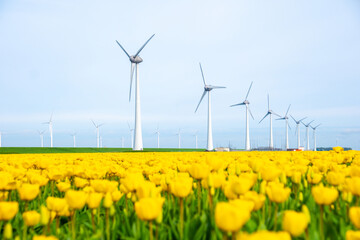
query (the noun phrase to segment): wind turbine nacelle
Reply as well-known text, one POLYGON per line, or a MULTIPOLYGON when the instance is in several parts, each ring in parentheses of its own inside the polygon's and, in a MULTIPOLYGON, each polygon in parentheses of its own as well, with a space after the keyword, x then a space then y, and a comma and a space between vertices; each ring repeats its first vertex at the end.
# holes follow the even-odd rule
POLYGON ((210 85, 205 85, 204 89, 206 90, 204 91, 209 91, 213 90, 212 86, 210 85))
POLYGON ((243 103, 243 104, 247 105, 251 103, 247 100, 246 99, 243 103))
POLYGON ((142 62, 144 60, 139 56, 135 56, 137 57, 131 56, 130 55, 130 60, 132 63, 136 63, 137 64, 142 62))

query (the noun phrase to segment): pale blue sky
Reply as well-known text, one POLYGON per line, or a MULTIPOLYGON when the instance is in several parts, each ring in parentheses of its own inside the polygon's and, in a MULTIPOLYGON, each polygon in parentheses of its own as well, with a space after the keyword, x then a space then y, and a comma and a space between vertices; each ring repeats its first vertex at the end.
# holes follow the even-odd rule
MULTIPOLYGON (((226 86, 228 88, 213 91, 213 120, 214 146, 231 145, 239 147, 244 147, 245 108, 230 108, 229 105, 243 101, 249 84, 254 81, 249 100, 255 120, 250 122, 252 144, 262 146, 268 145, 268 121, 259 122, 267 110, 266 95, 270 94, 271 109, 280 114, 284 114, 289 104, 293 104, 289 113, 298 118, 307 116, 309 120, 315 120, 314 124, 322 123, 317 132, 318 146, 332 146, 338 144, 360 149, 360 7, 360 0, 280 1, 237 1, 115 1, 25 0, 21 1, 1 0, 0 8, 0 129, 4 146, 37 146, 41 143, 35 130, 48 129, 40 123, 48 120, 54 111, 54 146, 71 146, 72 140, 70 133, 74 131, 78 133, 77 141, 79 146, 96 146, 95 132, 90 119, 105 123, 101 130, 105 147, 121 147, 121 138, 125 137, 125 147, 130 145, 127 121, 133 124, 134 112, 134 101, 128 102, 130 62, 114 40, 118 40, 132 55, 153 33, 157 34, 140 54, 144 61, 140 66, 140 76, 144 147, 154 147, 156 143, 155 130, 159 123, 161 134, 161 146, 166 147, 177 147, 177 139, 175 134, 179 128, 183 129, 182 147, 194 147, 193 132, 199 130, 199 146, 204 147, 206 142, 206 100, 195 115, 194 111, 203 90, 201 75, 198 63, 202 63, 205 76, 209 84, 226 86)), ((284 146, 284 122, 275 121, 274 126, 274 142, 277 147, 284 146)), ((291 121, 290 147, 296 146, 295 125, 291 121)), ((302 140, 305 136, 305 129, 301 128, 302 140)), ((47 135, 44 144, 49 145, 47 135)))

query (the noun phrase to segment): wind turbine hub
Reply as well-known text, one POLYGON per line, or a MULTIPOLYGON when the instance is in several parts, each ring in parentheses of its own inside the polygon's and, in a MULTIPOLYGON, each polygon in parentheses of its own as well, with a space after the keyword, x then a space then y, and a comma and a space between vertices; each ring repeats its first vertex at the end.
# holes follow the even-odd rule
POLYGON ((251 103, 247 100, 246 99, 243 103, 247 105, 251 103))
POLYGON ((132 63, 136 63, 137 64, 142 62, 144 60, 139 56, 135 56, 137 57, 131 56, 130 55, 130 60, 132 63))
POLYGON ((214 89, 210 86, 206 85, 205 85, 204 89, 206 90, 204 91, 210 91, 214 89))

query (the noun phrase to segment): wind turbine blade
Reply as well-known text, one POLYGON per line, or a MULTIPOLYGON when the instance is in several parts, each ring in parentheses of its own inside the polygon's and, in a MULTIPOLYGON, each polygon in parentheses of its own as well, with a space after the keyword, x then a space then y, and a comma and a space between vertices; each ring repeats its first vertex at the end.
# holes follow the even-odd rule
POLYGON ((306 123, 305 125, 302 121, 301 123, 306 127, 306 123))
POLYGON ((290 124, 287 124, 289 129, 291 130, 290 124))
POLYGON ((49 123, 52 122, 53 113, 51 113, 51 117, 50 118, 49 123))
POLYGON ((274 112, 271 113, 281 118, 282 117, 278 114, 274 112))
POLYGON ((315 129, 321 125, 322 124, 317 124, 319 125, 315 126, 315 129))
POLYGON ((134 58, 137 58, 135 57, 139 55, 139 54, 142 50, 147 44, 154 36, 156 34, 153 34, 144 44, 138 51, 134 56, 134 58))
POLYGON ((225 88, 227 87, 221 86, 210 86, 211 89, 216 89, 225 88))
POLYGON ((248 106, 248 110, 253 120, 254 120, 254 118, 251 111, 249 107, 248 106))
POLYGON ((91 119, 92 122, 95 127, 97 128, 97 126, 93 120, 91 119))
POLYGON ((199 102, 195 111, 195 114, 201 102, 206 94, 206 93, 205 89, 204 91, 199 102))
POLYGON ((201 63, 199 63, 200 67, 203 80, 204 84, 205 86, 206 84, 206 83, 203 72, 202 68, 201 63))
POLYGON ((293 120, 297 123, 297 122, 293 116, 291 115, 290 115, 293 120))
POLYGON ((285 120, 285 118, 277 118, 279 119, 274 119, 277 120, 285 120))
POLYGON ((99 125, 97 126, 100 127, 104 125, 104 123, 103 123, 99 125))
POLYGON ((252 86, 253 82, 251 82, 251 84, 246 95, 245 100, 247 100, 250 90, 252 86))
POLYGON ((236 106, 245 105, 244 103, 237 103, 239 104, 230 105, 230 107, 232 107, 236 106))
POLYGON ((132 83, 134 70, 136 66, 135 67, 135 63, 131 63, 131 68, 130 79, 130 83, 129 98, 129 103, 131 99, 131 97, 132 83))
POLYGON ((270 110, 269 96, 269 94, 267 95, 268 101, 268 110, 270 110))
POLYGON ((130 59, 130 56, 127 52, 117 40, 116 41, 117 43, 125 53, 130 59))
POLYGON ((131 128, 129 122, 127 122, 128 127, 131 132, 131 128))
POLYGON ((306 125, 309 125, 316 120, 313 120, 306 125))
POLYGON ((308 117, 306 117, 301 119, 298 121, 302 121, 308 117))
POLYGON ((290 104, 285 115, 285 117, 286 117, 289 111, 291 104, 290 104))
POLYGON ((259 123, 260 123, 271 113, 267 113, 260 121, 259 123))

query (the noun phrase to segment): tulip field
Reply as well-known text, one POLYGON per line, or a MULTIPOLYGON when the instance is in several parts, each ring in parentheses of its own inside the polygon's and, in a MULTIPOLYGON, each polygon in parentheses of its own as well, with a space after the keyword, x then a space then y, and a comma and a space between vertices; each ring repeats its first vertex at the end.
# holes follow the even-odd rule
POLYGON ((316 152, 309 151, 299 152, 166 152, 102 153, 21 154, 0 154, 0 232, 3 239, 155 239, 209 239, 270 240, 309 239, 313 240, 338 239, 360 239, 360 151, 345 151, 340 147, 335 147, 332 151, 316 152))

